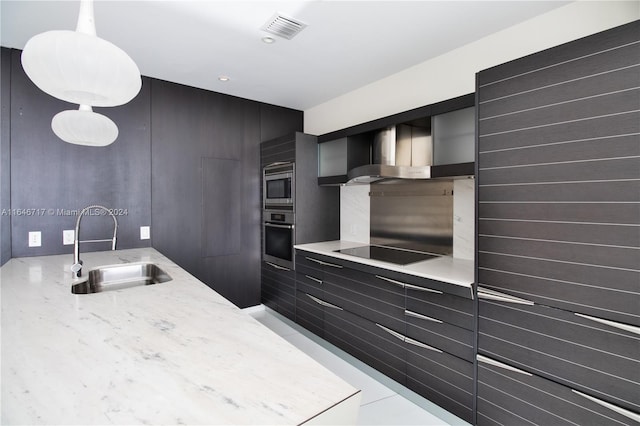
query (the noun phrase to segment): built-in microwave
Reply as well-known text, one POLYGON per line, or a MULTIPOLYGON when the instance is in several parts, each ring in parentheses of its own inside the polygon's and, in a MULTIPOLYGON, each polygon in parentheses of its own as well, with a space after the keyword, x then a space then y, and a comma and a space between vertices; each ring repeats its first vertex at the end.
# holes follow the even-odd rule
POLYGON ((294 269, 294 254, 295 234, 294 213, 285 211, 271 211, 263 211, 263 260, 269 263, 277 269, 294 269))
POLYGON ((294 163, 274 163, 263 168, 263 208, 266 210, 274 210, 294 211, 295 185, 295 167, 294 163))

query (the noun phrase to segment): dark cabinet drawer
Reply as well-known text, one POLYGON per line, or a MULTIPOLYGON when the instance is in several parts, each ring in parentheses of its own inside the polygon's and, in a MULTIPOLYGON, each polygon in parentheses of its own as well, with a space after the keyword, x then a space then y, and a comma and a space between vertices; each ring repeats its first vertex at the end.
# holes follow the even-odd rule
POLYGON ((640 425, 640 416, 583 393, 522 370, 516 369, 486 357, 479 356, 478 369, 477 410, 477 425, 591 425, 595 426, 608 425, 640 425))
POLYGON ((406 339, 407 382, 406 386, 431 401, 467 421, 472 423, 473 411, 473 364, 444 352, 427 348, 418 341, 406 339))
POLYGON ((473 312, 473 300, 449 294, 436 289, 420 286, 410 285, 406 287, 406 308, 407 310, 440 320, 450 324, 470 330, 474 329, 473 312))
POLYGON ((301 268, 296 270, 296 277, 297 289, 310 294, 314 295, 321 296, 324 291, 323 288, 323 280, 314 276, 301 268))
POLYGON ((520 304, 491 300, 479 299, 479 321, 478 352, 504 362, 586 393, 590 393, 599 398, 633 411, 640 412, 640 336, 631 332, 609 326, 566 311, 544 306, 520 304))
POLYGON ((295 291, 295 271, 282 269, 278 267, 273 266, 266 262, 262 262, 261 277, 262 295, 263 303, 291 320, 295 320, 295 300, 296 296, 295 291))
POLYGON ((474 356, 473 345, 473 332, 469 330, 449 324, 438 319, 426 316, 407 309, 405 312, 406 324, 406 335, 409 337, 425 343, 473 363, 474 356))
POLYGON ((313 333, 321 337, 324 337, 324 307, 316 300, 322 300, 318 297, 302 291, 298 290, 296 292, 296 322, 313 333))
POLYGON ((324 311, 324 339, 340 348, 401 384, 405 384, 405 351, 402 341, 391 335, 375 323, 345 310, 327 307, 324 311))
POLYGON ((382 279, 378 276, 348 268, 344 268, 337 270, 325 270, 324 288, 326 300, 362 317, 402 333, 405 332, 404 310, 405 304, 404 288, 387 280, 382 279))

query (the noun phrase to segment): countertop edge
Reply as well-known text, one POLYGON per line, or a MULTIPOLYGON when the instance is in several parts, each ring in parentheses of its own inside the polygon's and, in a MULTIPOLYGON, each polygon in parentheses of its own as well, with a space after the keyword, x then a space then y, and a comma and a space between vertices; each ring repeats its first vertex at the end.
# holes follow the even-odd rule
POLYGON ((335 250, 350 248, 366 245, 367 244, 342 240, 329 241, 294 245, 294 248, 352 262, 406 274, 439 281, 458 286, 465 287, 471 289, 474 281, 474 262, 471 260, 454 258, 449 256, 443 256, 442 258, 432 259, 407 265, 395 265, 390 263, 360 258, 335 252, 335 250))

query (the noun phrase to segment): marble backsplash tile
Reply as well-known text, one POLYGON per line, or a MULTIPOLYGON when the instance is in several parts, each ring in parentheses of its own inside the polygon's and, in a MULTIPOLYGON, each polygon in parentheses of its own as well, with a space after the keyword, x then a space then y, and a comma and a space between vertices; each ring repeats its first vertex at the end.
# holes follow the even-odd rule
POLYGON ((340 236, 341 240, 359 242, 365 244, 369 244, 370 240, 370 199, 369 195, 370 189, 370 185, 360 185, 340 186, 340 198, 340 236))
POLYGON ((453 257, 457 258, 474 260, 475 242, 475 179, 454 179, 453 222, 453 257))

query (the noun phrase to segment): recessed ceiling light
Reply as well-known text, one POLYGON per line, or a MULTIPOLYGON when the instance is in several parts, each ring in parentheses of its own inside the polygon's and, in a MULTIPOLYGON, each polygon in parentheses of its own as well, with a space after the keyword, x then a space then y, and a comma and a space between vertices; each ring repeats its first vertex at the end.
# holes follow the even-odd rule
POLYGON ((230 77, 222 75, 218 77, 218 80, 222 82, 226 82, 230 81, 230 77))
POLYGON ((267 44, 271 44, 275 43, 276 40, 274 38, 267 36, 266 36, 262 38, 262 41, 267 44))

